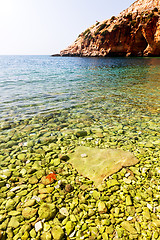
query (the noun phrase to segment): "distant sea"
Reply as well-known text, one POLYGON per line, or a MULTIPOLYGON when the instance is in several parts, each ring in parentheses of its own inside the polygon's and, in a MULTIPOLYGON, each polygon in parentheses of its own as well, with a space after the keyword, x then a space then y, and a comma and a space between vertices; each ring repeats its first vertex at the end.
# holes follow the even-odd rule
POLYGON ((140 118, 146 117, 160 123, 159 112, 160 114, 160 58, 91 58, 69 57, 33 56, 0 56, 0 121, 19 121, 25 119, 52 113, 59 111, 63 114, 63 111, 67 112, 70 116, 78 114, 86 114, 92 118, 97 119, 101 123, 101 117, 106 118, 121 122, 125 119, 137 119, 138 122, 140 118))

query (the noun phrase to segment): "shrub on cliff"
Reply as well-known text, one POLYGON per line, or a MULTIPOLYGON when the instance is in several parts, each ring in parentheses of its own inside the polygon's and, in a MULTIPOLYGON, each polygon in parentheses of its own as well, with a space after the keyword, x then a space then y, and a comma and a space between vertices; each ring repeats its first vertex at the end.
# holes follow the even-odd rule
POLYGON ((113 21, 117 19, 115 18, 117 17, 113 16, 111 17, 111 21, 113 21))
POLYGON ((156 6, 153 10, 153 12, 158 12, 158 8, 156 6))
POLYGON ((131 23, 132 26, 135 26, 137 24, 136 20, 132 20, 131 23))
POLYGON ((98 29, 100 31, 106 27, 106 23, 103 24, 102 23, 98 29))
POLYGON ((94 34, 95 36, 99 34, 99 28, 98 30, 94 32, 94 34))
POLYGON ((103 36, 105 36, 108 32, 107 28, 106 30, 105 30, 100 34, 103 36))
POLYGON ((89 28, 83 32, 83 36, 85 36, 85 35, 90 33, 90 29, 89 28))

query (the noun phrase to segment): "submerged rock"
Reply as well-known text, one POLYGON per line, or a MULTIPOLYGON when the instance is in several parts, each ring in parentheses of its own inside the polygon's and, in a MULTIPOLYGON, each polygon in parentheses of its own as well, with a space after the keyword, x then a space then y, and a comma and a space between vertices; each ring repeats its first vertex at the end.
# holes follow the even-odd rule
POLYGON ((63 229, 59 226, 57 226, 59 225, 55 226, 51 229, 51 233, 53 237, 53 239, 58 240, 62 240, 63 239, 64 233, 63 229))
POLYGON ((56 209, 54 204, 49 204, 45 203, 41 205, 38 211, 38 212, 40 219, 50 220, 50 219, 54 218, 54 217, 56 213, 56 209))
POLYGON ((125 221, 121 223, 121 226, 130 233, 133 234, 137 234, 137 231, 136 230, 129 222, 125 221))
MULTIPOLYGON (((92 148, 81 146, 75 148, 75 152, 71 154, 70 153, 70 158, 69 162, 73 165, 74 169, 75 167, 79 173, 93 181, 94 181, 95 186, 97 186, 104 180, 109 176, 116 172, 118 172, 122 167, 126 166, 130 166, 135 164, 139 162, 139 160, 131 153, 127 151, 120 150, 114 149, 104 149, 92 148), (81 156, 83 153, 87 154, 87 158, 82 158, 81 156)), ((111 183, 111 186, 114 186, 118 184, 117 180, 113 179, 113 183, 111 183)))
POLYGON ((22 216, 26 219, 30 219, 36 215, 37 211, 38 210, 30 207, 25 207, 27 208, 24 208, 22 212, 22 216))
POLYGON ((11 227, 15 229, 15 228, 19 227, 20 224, 16 217, 12 217, 10 220, 9 225, 8 223, 8 227, 11 227))

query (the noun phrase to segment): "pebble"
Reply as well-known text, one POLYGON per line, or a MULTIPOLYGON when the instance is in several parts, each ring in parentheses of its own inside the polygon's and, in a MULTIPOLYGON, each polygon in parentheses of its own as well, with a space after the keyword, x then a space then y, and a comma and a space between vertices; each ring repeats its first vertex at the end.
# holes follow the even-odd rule
POLYGON ((36 215, 38 209, 36 209, 29 207, 25 207, 22 212, 22 216, 26 219, 30 219, 36 215))
POLYGON ((127 219, 127 221, 130 221, 134 218, 130 216, 129 216, 127 219))
POLYGON ((65 187, 65 191, 68 192, 72 192, 73 190, 73 186, 71 184, 67 184, 65 187))
POLYGON ((63 209, 62 207, 59 211, 62 215, 67 216, 69 215, 69 213, 67 209, 63 207, 63 209))
POLYGON ((58 226, 55 226, 51 229, 51 233, 53 237, 53 239, 58 240, 62 240, 64 236, 64 232, 62 228, 61 227, 57 225, 58 226))
POLYGON ((39 222, 35 223, 35 230, 36 232, 40 231, 43 227, 42 226, 42 221, 37 221, 39 222))
POLYGON ((85 154, 81 154, 81 157, 84 158, 88 157, 88 155, 84 153, 85 154))

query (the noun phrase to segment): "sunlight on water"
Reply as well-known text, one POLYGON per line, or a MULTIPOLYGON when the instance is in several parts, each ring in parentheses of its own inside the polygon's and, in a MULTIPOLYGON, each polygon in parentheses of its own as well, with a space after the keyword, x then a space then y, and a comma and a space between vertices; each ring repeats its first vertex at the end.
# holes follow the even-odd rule
POLYGON ((66 109, 70 109, 74 108, 78 111, 86 112, 90 111, 97 114, 97 111, 108 115, 114 111, 114 115, 121 116, 132 115, 140 111, 142 115, 149 114, 158 114, 160 109, 160 58, 69 58, 52 58, 48 56, 0 56, 0 63, 1 70, 0 77, 0 114, 1 120, 17 120, 31 117, 39 113, 43 113, 66 109))

